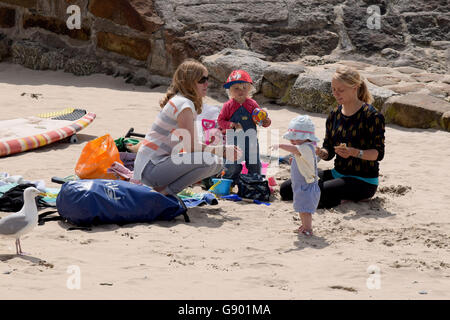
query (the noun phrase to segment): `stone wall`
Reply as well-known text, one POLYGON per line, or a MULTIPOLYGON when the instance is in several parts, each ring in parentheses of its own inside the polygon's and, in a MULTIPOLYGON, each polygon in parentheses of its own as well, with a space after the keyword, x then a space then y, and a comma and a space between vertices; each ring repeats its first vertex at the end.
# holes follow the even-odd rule
MULTIPOLYGON (((169 77, 178 64, 187 57, 198 58, 214 54, 226 48, 247 50, 263 55, 266 61, 288 62, 300 60, 307 65, 321 64, 341 59, 354 60, 397 67, 402 66, 412 66, 438 73, 447 73, 450 55, 450 2, 440 0, 326 0, 322 1, 304 0, 277 1, 273 0, 101 0, 0 0, 0 38, 14 42, 13 60, 21 64, 23 57, 16 54, 30 48, 43 47, 36 53, 56 56, 65 63, 70 60, 70 65, 85 61, 92 64, 97 60, 97 66, 88 68, 86 72, 96 71, 117 74, 134 74, 138 68, 148 71, 149 82, 151 75, 160 80, 157 76, 169 77), (65 24, 68 18, 67 9, 73 3, 81 8, 82 26, 80 30, 69 30, 65 24), (375 3, 380 11, 380 29, 371 29, 366 25, 369 17, 368 7, 375 3)), ((36 68, 45 68, 48 64, 36 58, 36 68)))
POLYGON ((7 59, 30 68, 40 70, 50 69, 54 70, 61 69, 79 75, 88 75, 94 73, 103 73, 126 77, 129 82, 151 85, 167 84, 169 79, 160 76, 169 76, 174 66, 170 65, 171 58, 166 57, 166 49, 157 42, 163 37, 163 22, 155 13, 149 14, 147 5, 146 15, 142 15, 126 0, 0 0, 0 59, 7 59), (80 8, 81 28, 69 29, 67 22, 73 13, 66 13, 69 5, 76 5, 80 8), (161 60, 165 60, 165 67, 161 68, 161 60), (156 79, 153 84, 152 79, 156 79))
POLYGON ((39 70, 63 70, 78 75, 98 73, 124 77, 127 82, 146 86, 168 85, 174 69, 186 58, 191 57, 201 60, 207 65, 213 80, 211 85, 219 88, 232 69, 245 68, 252 74, 258 92, 277 103, 292 105, 310 111, 327 113, 335 102, 331 94, 330 79, 336 64, 352 64, 364 74, 376 99, 375 106, 386 114, 387 120, 405 126, 449 129, 450 95, 448 72, 450 57, 450 2, 443 0, 326 0, 322 1, 306 0, 99 0, 0 0, 0 60, 6 60, 39 70), (71 4, 80 7, 81 26, 77 29, 69 29, 67 23, 70 16, 66 11, 71 4), (380 29, 368 28, 368 6, 376 4, 380 10, 380 29), (420 117, 418 113, 431 108, 433 115, 420 117), (410 96, 417 93, 422 96, 410 96))

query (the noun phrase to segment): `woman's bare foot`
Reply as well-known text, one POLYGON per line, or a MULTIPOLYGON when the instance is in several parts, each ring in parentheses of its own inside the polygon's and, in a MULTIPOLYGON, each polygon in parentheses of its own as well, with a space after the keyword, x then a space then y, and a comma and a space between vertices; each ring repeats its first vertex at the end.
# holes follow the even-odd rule
POLYGON ((127 145, 126 143, 126 148, 129 152, 136 153, 138 152, 140 145, 140 143, 134 145, 130 143, 128 143, 127 145))

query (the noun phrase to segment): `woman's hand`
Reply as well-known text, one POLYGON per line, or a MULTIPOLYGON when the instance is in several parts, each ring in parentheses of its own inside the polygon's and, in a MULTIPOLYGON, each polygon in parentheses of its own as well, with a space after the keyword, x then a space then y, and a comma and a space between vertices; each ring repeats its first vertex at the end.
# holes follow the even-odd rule
POLYGON ((323 160, 327 159, 329 155, 327 150, 323 148, 316 147, 316 155, 320 157, 323 160))
POLYGON ((272 150, 278 150, 279 148, 279 144, 274 144, 270 146, 269 149, 272 150))
POLYGON ((340 146, 336 146, 335 149, 336 154, 345 159, 346 159, 351 156, 351 157, 355 157, 358 155, 359 151, 358 149, 351 147, 347 147, 343 145, 338 145, 340 146))

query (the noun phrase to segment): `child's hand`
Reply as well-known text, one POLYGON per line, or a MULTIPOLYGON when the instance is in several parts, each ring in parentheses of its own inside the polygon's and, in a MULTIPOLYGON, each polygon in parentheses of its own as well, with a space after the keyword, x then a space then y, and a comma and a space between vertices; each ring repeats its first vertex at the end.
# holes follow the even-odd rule
POLYGON ((235 129, 242 129, 242 125, 239 123, 232 123, 231 127, 235 129))
POLYGON ((326 160, 324 159, 328 158, 328 154, 327 150, 326 150, 322 148, 316 147, 316 155, 319 156, 322 160, 326 160))
POLYGON ((278 150, 279 148, 279 144, 274 144, 270 146, 270 150, 278 150))
POLYGON ((262 121, 262 126, 265 127, 269 127, 271 124, 271 119, 267 117, 267 118, 262 121))

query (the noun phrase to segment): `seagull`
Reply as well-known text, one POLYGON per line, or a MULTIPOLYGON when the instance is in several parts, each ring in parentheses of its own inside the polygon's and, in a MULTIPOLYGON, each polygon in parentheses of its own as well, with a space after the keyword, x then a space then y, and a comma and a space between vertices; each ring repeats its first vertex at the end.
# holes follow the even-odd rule
POLYGON ((10 237, 16 239, 16 251, 17 255, 22 255, 23 253, 21 248, 20 239, 21 236, 30 232, 37 226, 38 222, 38 213, 35 198, 38 195, 42 193, 39 190, 33 187, 27 187, 24 192, 24 204, 22 208, 19 212, 14 213, 4 218, 0 219, 0 236, 10 237))

